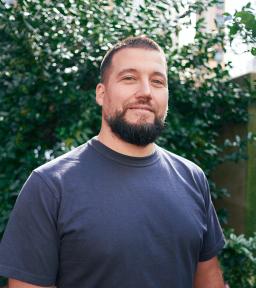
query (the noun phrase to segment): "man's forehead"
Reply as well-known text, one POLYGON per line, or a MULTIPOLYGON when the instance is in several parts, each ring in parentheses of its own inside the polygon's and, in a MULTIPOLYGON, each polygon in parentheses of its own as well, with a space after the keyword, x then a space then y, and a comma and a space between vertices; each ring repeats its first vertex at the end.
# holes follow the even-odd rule
POLYGON ((112 61, 112 69, 114 68, 115 72, 118 74, 125 70, 130 70, 130 72, 135 72, 140 70, 144 68, 151 67, 154 69, 154 72, 166 72, 167 65, 165 55, 160 51, 155 50, 151 49, 141 48, 132 48, 124 48, 119 51, 113 56, 112 61))
POLYGON ((145 55, 143 56, 151 55, 148 57, 152 57, 152 55, 158 56, 158 57, 162 58, 162 61, 165 62, 166 60, 164 53, 161 51, 156 50, 154 49, 139 47, 125 47, 116 52, 113 56, 113 60, 116 58, 122 58, 123 55, 125 55, 128 57, 135 57, 141 55, 145 55))

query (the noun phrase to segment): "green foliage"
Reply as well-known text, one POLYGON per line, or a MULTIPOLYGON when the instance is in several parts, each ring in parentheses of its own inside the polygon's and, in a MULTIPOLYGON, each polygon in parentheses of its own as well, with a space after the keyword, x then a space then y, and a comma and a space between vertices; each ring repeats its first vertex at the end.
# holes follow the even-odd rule
POLYGON ((227 283, 233 288, 252 288, 256 287, 256 233, 251 237, 247 238, 243 235, 236 236, 232 230, 226 233, 227 242, 220 256, 221 263, 227 283))
MULTIPOLYGON (((167 1, 145 1, 145 6, 140 6, 135 12, 131 1, 119 1, 118 6, 109 6, 109 1, 58 1, 22 0, 15 6, 0 5, 0 137, 1 141, 0 154, 1 165, 0 170, 0 231, 3 231, 5 224, 18 192, 31 170, 42 163, 84 142, 97 133, 100 123, 100 111, 94 100, 94 90, 99 78, 98 68, 103 56, 112 44, 129 35, 147 34, 158 42, 164 49, 168 60, 169 70, 170 110, 167 121, 167 129, 158 142, 172 151, 190 159, 199 164, 208 174, 220 163, 226 159, 221 155, 225 147, 217 144, 219 129, 229 122, 247 122, 246 110, 250 95, 243 91, 229 79, 228 68, 220 65, 213 67, 209 64, 215 59, 216 47, 224 47, 224 34, 221 29, 211 33, 205 32, 203 18, 197 21, 195 39, 194 43, 181 47, 173 43, 182 26, 191 25, 190 15, 195 12, 202 13, 217 1, 198 1, 189 3, 181 1, 171 4, 167 1)), ((223 195, 223 191, 219 190, 211 183, 214 199, 223 195)))
POLYGON ((232 20, 230 22, 228 26, 229 30, 230 42, 232 42, 238 35, 242 38, 244 43, 249 44, 252 55, 256 56, 256 10, 251 7, 251 3, 249 3, 242 7, 241 11, 236 11, 232 17, 229 13, 225 13, 226 16, 231 17, 232 20))
MULTIPOLYGON (((9 6, 0 1, 0 178, 0 234, 2 233, 20 188, 32 170, 39 165, 61 154, 86 141, 99 131, 101 115, 94 99, 95 87, 99 79, 99 66, 103 56, 113 43, 130 35, 146 34, 158 42, 167 55, 168 65, 170 104, 166 130, 157 142, 173 152, 188 158, 200 165, 208 175, 219 164, 226 160, 225 147, 233 143, 237 144, 232 154, 235 159, 241 158, 241 140, 231 139, 223 143, 218 142, 220 128, 230 123, 245 123, 247 119, 247 107, 251 95, 229 80, 228 66, 212 65, 216 55, 216 47, 224 49, 224 33, 221 29, 208 33, 203 29, 204 23, 202 17, 197 21, 196 28, 195 42, 181 47, 177 43, 176 38, 182 27, 191 25, 190 15, 195 12, 199 14, 219 1, 214 0, 204 1, 155 1, 145 0, 145 6, 141 6, 135 11, 131 1, 115 1, 111 7, 109 1, 77 0, 53 1, 31 0, 19 0, 17 5, 9 6)), ((227 194, 225 189, 218 189, 210 182, 213 199, 223 197, 227 194)))

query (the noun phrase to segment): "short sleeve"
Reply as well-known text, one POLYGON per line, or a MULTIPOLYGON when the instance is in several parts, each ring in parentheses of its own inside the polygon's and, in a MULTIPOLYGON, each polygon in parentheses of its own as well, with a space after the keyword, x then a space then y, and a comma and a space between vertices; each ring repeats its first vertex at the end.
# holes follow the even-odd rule
POLYGON ((199 261, 206 261, 217 255, 223 247, 225 243, 224 236, 220 225, 217 217, 215 209, 211 200, 210 192, 208 182, 205 176, 204 175, 203 183, 205 203, 206 221, 206 230, 204 234, 203 241, 202 249, 201 249, 199 257, 199 261))
POLYGON ((14 208, 12 212, 3 237, 0 244, 0 275, 5 277, 12 278, 35 285, 50 286, 55 284, 58 267, 58 255, 59 239, 56 226, 58 209, 58 199, 52 192, 46 183, 37 172, 33 172, 24 185, 16 201, 14 208))

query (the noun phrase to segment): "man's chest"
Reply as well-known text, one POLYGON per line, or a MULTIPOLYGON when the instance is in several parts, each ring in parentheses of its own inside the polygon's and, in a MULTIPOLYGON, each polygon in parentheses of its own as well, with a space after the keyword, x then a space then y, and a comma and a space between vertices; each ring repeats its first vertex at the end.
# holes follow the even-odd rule
POLYGON ((152 181, 153 179, 142 178, 134 179, 125 177, 121 179, 113 178, 112 181, 97 181, 92 179, 90 184, 81 185, 69 192, 69 196, 63 201, 59 216, 58 226, 61 236, 61 256, 64 261, 94 261, 122 257, 133 257, 140 255, 146 255, 140 257, 153 257, 153 255, 165 255, 165 257, 174 257, 178 250, 188 251, 193 250, 198 254, 202 244, 205 225, 205 217, 203 207, 203 199, 193 196, 194 192, 183 185, 169 179, 165 181, 152 181))

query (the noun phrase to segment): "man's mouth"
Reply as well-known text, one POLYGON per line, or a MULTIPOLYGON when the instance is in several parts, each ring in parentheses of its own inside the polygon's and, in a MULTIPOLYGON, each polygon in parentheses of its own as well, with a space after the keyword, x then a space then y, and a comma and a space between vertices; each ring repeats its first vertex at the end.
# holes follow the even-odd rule
POLYGON ((154 112, 152 108, 151 107, 147 105, 143 105, 139 104, 140 105, 132 105, 128 107, 128 109, 133 110, 145 112, 154 112))

